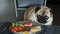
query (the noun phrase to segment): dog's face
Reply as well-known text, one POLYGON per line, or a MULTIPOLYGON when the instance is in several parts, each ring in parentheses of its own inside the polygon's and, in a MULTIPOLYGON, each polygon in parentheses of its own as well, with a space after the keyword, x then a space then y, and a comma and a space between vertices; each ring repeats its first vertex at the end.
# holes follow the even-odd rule
POLYGON ((49 25, 50 24, 51 25, 53 20, 53 16, 51 12, 49 11, 51 11, 50 8, 49 8, 45 6, 40 6, 42 7, 37 7, 35 10, 36 17, 37 19, 36 18, 37 22, 38 22, 42 24, 49 25))

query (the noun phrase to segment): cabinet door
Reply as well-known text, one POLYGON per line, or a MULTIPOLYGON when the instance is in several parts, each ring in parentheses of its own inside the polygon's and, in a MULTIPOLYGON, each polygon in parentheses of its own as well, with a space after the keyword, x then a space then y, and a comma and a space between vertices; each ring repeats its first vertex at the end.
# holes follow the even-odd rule
POLYGON ((0 0, 0 22, 12 22, 16 21, 16 20, 15 7, 14 0, 0 0))

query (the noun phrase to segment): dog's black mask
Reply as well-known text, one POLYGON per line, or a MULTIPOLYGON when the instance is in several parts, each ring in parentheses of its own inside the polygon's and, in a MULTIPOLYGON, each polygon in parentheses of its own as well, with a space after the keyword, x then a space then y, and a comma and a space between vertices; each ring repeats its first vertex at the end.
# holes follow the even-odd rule
POLYGON ((37 15, 37 21, 41 23, 47 23, 47 21, 49 17, 47 16, 43 16, 37 15))

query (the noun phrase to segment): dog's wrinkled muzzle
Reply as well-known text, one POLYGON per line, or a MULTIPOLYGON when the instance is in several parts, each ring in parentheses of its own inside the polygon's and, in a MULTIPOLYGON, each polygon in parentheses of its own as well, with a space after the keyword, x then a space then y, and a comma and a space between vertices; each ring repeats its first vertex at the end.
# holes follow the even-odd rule
POLYGON ((38 15, 37 17, 37 21, 41 23, 47 23, 47 21, 49 17, 47 16, 42 16, 38 15))

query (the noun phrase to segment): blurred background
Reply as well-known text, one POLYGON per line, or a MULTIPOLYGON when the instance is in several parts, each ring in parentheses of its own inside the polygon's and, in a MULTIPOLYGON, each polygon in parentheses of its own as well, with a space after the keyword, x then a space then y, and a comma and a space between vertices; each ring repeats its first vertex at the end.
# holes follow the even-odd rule
POLYGON ((53 26, 60 26, 60 0, 47 0, 47 3, 46 3, 48 7, 49 7, 53 10, 52 11, 54 17, 53 26))

